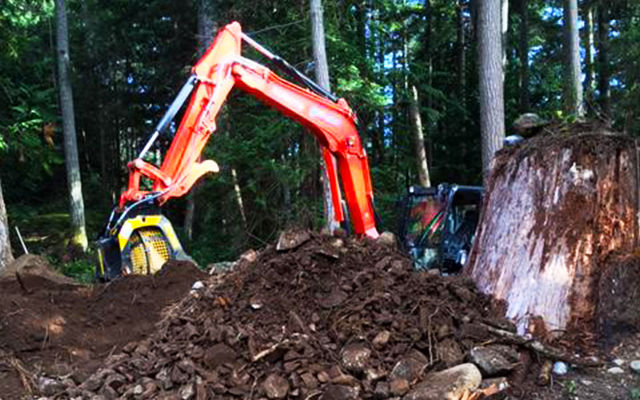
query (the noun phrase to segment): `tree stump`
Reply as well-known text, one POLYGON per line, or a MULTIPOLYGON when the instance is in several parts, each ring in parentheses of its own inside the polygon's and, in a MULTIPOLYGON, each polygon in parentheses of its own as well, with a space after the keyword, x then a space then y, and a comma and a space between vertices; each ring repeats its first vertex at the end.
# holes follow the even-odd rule
POLYGON ((532 322, 543 320, 546 331, 581 329, 596 319, 601 273, 607 257, 613 252, 630 253, 638 246, 638 154, 635 141, 631 138, 583 125, 571 127, 550 128, 559 132, 535 137, 515 147, 505 149, 495 155, 489 180, 481 222, 478 228, 467 271, 480 290, 506 302, 506 316, 514 320, 520 333, 532 328, 532 322))

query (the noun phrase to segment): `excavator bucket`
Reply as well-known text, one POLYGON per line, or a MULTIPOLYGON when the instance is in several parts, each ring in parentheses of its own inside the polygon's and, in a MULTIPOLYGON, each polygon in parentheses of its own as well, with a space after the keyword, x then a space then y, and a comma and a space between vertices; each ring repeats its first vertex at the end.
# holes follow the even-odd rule
POLYGON ((185 253, 171 224, 167 218, 160 214, 150 215, 145 214, 126 219, 117 225, 97 241, 98 253, 98 263, 96 269, 96 276, 103 280, 110 280, 123 275, 153 274, 160 270, 164 264, 171 259, 190 259, 185 253))

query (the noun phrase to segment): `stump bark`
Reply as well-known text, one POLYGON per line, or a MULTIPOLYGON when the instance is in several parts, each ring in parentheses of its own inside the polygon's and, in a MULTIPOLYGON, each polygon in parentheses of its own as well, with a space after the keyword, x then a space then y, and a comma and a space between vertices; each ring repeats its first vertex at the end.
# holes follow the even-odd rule
POLYGON ((480 289, 506 302, 506 317, 513 319, 521 333, 543 321, 546 331, 580 329, 594 322, 599 298, 600 279, 608 256, 614 252, 631 253, 638 245, 638 154, 635 141, 631 138, 584 126, 552 128, 557 133, 533 138, 520 145, 500 151, 494 159, 480 224, 478 228, 467 271, 480 289))

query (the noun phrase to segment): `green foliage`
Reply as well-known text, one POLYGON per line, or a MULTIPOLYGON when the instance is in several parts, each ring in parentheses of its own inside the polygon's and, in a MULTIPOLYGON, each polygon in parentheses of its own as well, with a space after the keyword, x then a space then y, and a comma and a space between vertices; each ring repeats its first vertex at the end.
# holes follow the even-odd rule
POLYGON ((62 264, 59 268, 60 272, 66 276, 70 277, 82 283, 89 284, 95 282, 95 267, 93 263, 86 260, 78 260, 62 264))
MULTIPOLYGON (((417 178, 408 109, 409 87, 417 87, 433 183, 480 184, 481 176, 475 34, 470 2, 431 1, 347 0, 338 2, 323 1, 327 51, 333 92, 345 98, 357 113, 362 141, 369 155, 377 208, 386 230, 396 228, 396 201, 417 178), (465 46, 458 40, 461 21, 465 46)), ((166 0, 134 1, 67 0, 77 131, 89 233, 94 237, 127 183, 127 162, 133 159, 183 83, 197 57, 197 3, 166 0)), ((320 180, 320 156, 314 138, 303 128, 244 93, 233 91, 217 123, 218 128, 203 156, 217 161, 222 169, 218 175, 205 178, 196 191, 196 213, 193 242, 185 240, 181 230, 186 200, 174 199, 164 207, 188 249, 201 264, 233 258, 249 247, 259 247, 275 238, 279 230, 292 226, 321 228, 323 215, 320 180), (242 220, 236 194, 236 186, 242 195, 246 224, 242 220)), ((26 235, 39 238, 38 230, 46 230, 43 216, 57 214, 66 209, 61 129, 56 88, 54 3, 50 0, 5 0, 0 7, 0 174, 11 220, 27 226, 33 220, 38 228, 26 235), (57 124, 53 148, 46 143, 41 131, 45 123, 57 124)), ((217 27, 237 19, 245 32, 308 75, 314 77, 308 2, 275 0, 238 1, 213 0, 217 27)), ((611 7, 610 62, 612 81, 612 122, 616 128, 637 135, 640 131, 640 2, 617 2, 611 7)), ((562 118, 562 42, 560 5, 538 0, 531 0, 528 9, 529 25, 530 109, 547 118, 562 118)), ((520 88, 517 37, 519 18, 516 11, 510 18, 505 84, 507 128, 518 115, 520 88)), ((149 158, 160 165, 170 143, 170 135, 161 139, 149 158)), ((246 56, 268 65, 263 56, 245 46, 246 56)))
POLYGON ((578 386, 576 381, 572 379, 564 382, 563 385, 565 390, 568 395, 573 396, 577 394, 577 392, 578 386))

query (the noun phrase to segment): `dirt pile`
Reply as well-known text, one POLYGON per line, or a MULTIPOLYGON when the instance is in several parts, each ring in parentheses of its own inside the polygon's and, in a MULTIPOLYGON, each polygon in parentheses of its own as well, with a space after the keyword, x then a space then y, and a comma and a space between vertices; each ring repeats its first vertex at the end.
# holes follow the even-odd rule
POLYGON ((496 346, 470 354, 472 349, 497 339, 487 331, 487 325, 510 327, 492 311, 490 300, 476 292, 472 283, 464 277, 445 277, 412 271, 408 259, 392 247, 376 243, 306 234, 307 240, 296 249, 278 252, 272 246, 261 252, 255 261, 240 261, 233 270, 215 275, 175 306, 149 338, 125 346, 123 351, 107 358, 103 367, 80 385, 67 388, 65 396, 89 398, 97 393, 108 398, 215 398, 326 399, 384 398, 405 395, 407 399, 431 398, 426 392, 434 388, 441 390, 445 385, 429 384, 455 375, 458 393, 479 384, 480 373, 473 364, 460 364, 469 359, 475 360, 484 377, 509 373, 519 355, 510 346, 496 346), (431 373, 456 366, 442 375, 431 373))
POLYGON ((127 343, 145 338, 154 330, 154 326, 161 318, 161 309, 187 295, 193 282, 207 276, 190 263, 170 263, 157 276, 137 276, 91 287, 73 284, 66 278, 56 274, 41 257, 28 256, 19 258, 0 281, 0 293, 2 297, 0 304, 0 392, 3 398, 20 398, 31 390, 36 391, 37 384, 31 376, 39 374, 72 376, 80 382, 101 365, 103 359, 111 353, 118 351, 127 343), (20 280, 16 278, 15 271, 19 271, 20 280))

